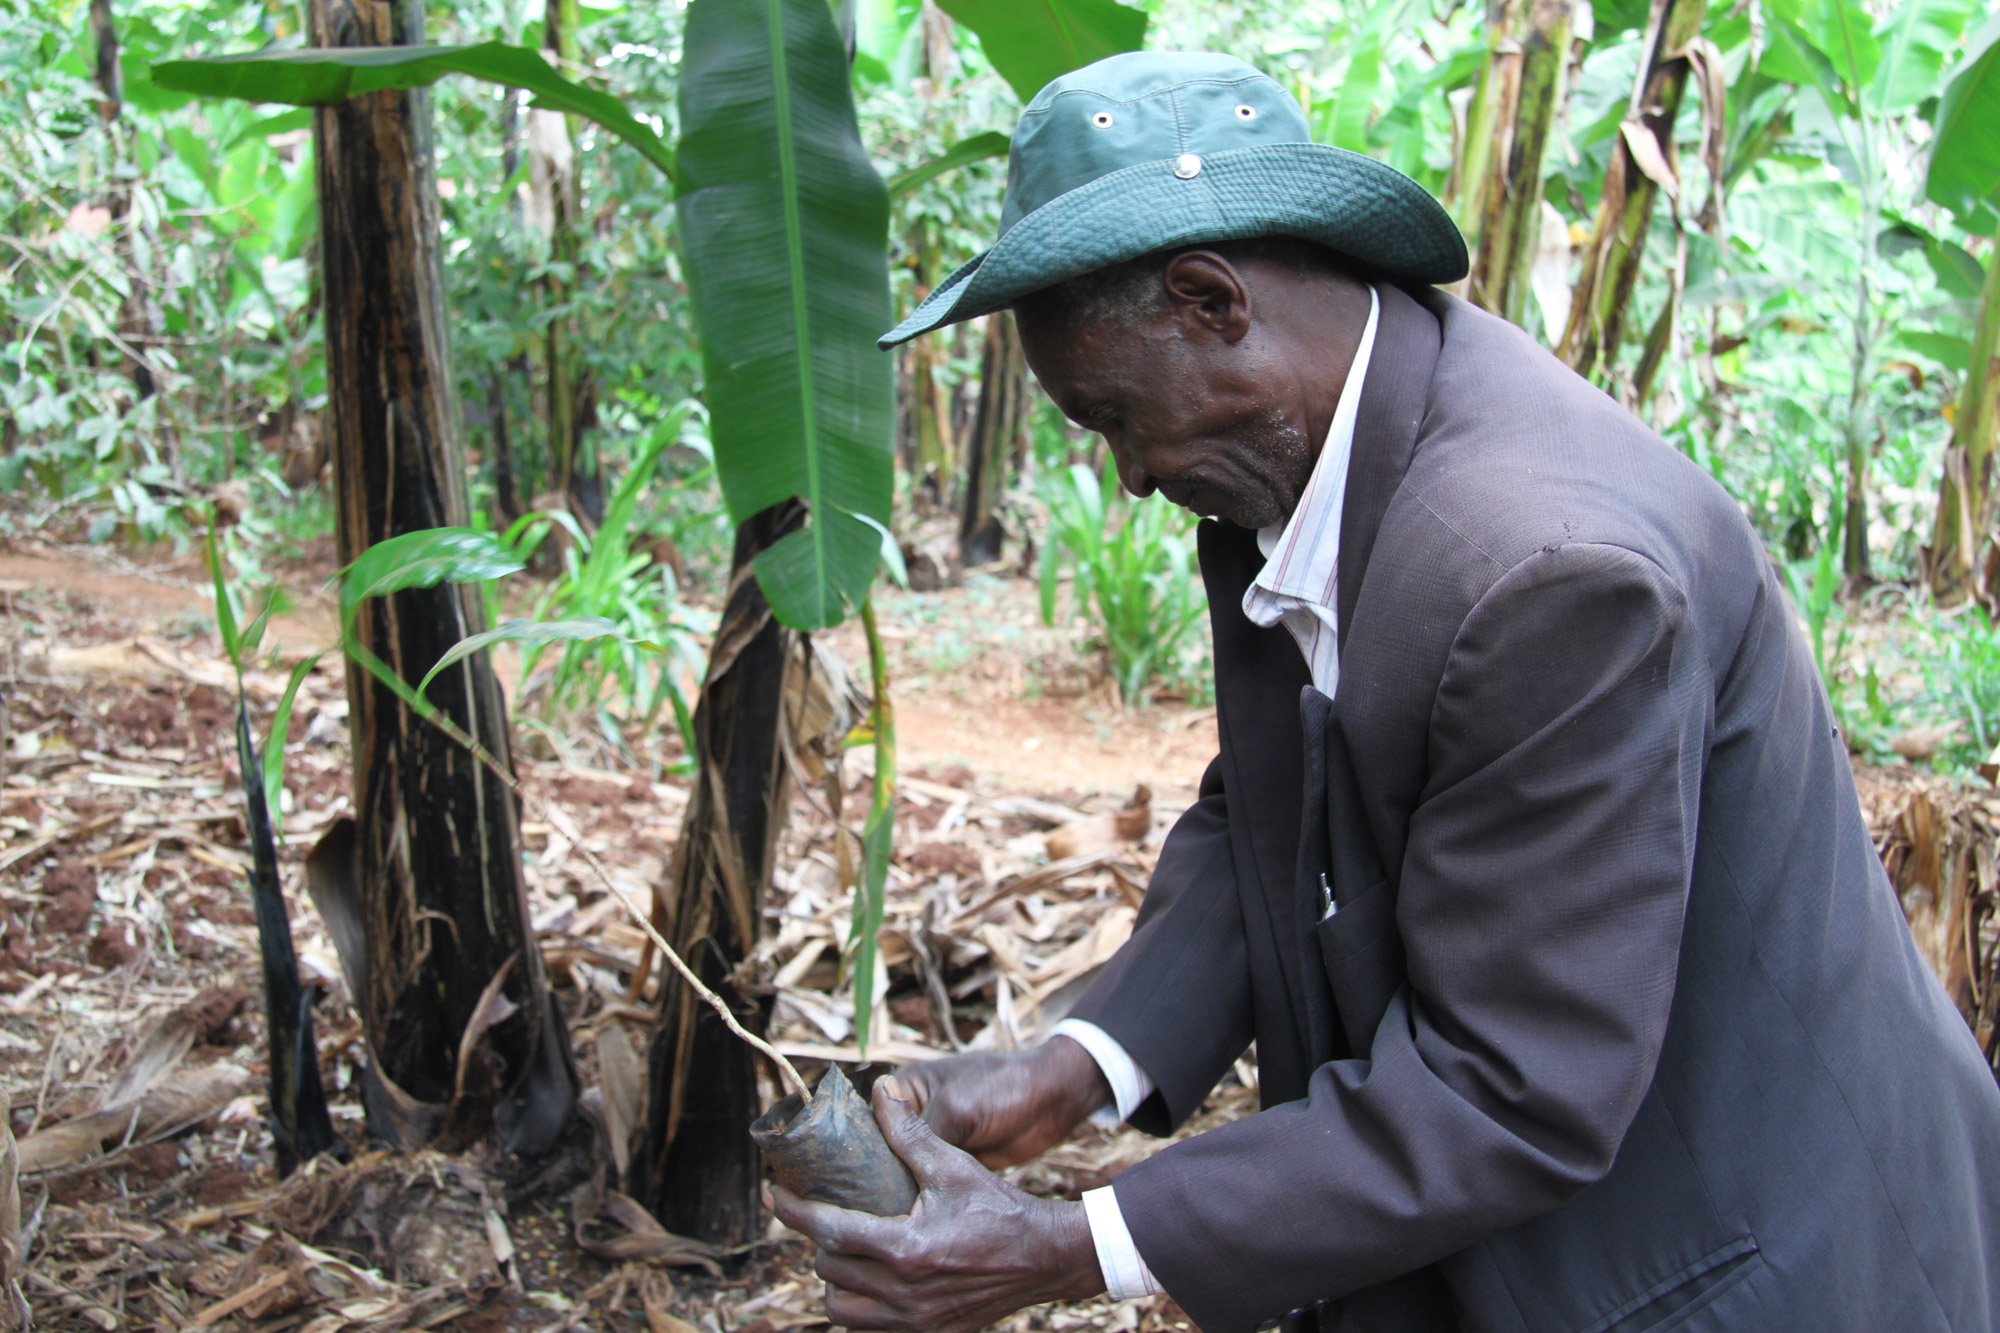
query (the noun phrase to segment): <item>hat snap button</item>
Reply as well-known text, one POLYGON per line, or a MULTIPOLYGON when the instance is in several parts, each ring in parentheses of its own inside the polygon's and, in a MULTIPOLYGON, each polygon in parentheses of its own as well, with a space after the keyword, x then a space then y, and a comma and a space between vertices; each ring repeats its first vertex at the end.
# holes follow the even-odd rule
POLYGON ((1172 168, 1173 174, 1180 179, 1192 179, 1200 173, 1203 163, 1199 154, 1185 153, 1177 157, 1172 168))

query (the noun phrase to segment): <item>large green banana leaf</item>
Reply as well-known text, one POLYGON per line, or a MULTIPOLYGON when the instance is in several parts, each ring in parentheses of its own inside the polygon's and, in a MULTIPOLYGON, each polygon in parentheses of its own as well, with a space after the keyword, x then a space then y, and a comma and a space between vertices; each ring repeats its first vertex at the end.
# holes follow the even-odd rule
POLYGON ((630 143, 670 175, 673 169, 671 149, 655 132, 632 116, 614 96, 576 84, 559 75, 535 49, 491 41, 476 44, 283 50, 159 62, 152 66, 152 80, 160 88, 260 102, 327 106, 365 92, 427 86, 448 73, 461 73, 494 83, 529 90, 536 105, 585 116, 630 143))
POLYGON ((1873 111, 1887 115, 1915 105, 1934 94, 1946 62, 1956 50, 1964 28, 1977 6, 1975 0, 1902 0, 1885 15, 1877 31, 1883 53, 1869 100, 1873 111))
POLYGON ((688 279, 702 350, 717 468, 732 518, 739 521, 796 495, 810 506, 809 523, 756 558, 758 580, 780 621, 802 630, 836 625, 865 595, 876 568, 892 500, 892 362, 874 343, 891 321, 886 249, 888 216, 887 191, 861 143, 849 83, 847 55, 824 0, 694 0, 687 13, 680 93, 679 208, 688 279))
POLYGON ((1149 16, 1114 0, 939 0, 939 7, 977 34, 985 55, 1024 103, 1057 76, 1114 54, 1141 48, 1149 16))
POLYGON ((2000 17, 1996 17, 1973 42, 1970 56, 1948 84, 1938 108, 1926 188, 1928 198, 1951 209, 1969 224, 1983 209, 2000 209, 2000 56, 2000 17))

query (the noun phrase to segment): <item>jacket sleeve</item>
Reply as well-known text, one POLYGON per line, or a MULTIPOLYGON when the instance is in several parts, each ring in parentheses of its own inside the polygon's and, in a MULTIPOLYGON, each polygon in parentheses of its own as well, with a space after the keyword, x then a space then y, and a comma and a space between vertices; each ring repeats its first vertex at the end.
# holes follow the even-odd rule
POLYGON ((1252 1039, 1252 1007, 1247 955, 1231 853, 1226 801, 1218 759, 1204 773, 1197 800, 1178 820, 1164 843, 1131 939, 1113 957, 1068 1016, 1094 1023, 1118 1041, 1153 1081, 1157 1090, 1129 1117, 1132 1124, 1152 1134, 1165 1134, 1194 1110, 1252 1039))
MULTIPOLYGON (((1579 543, 1545 549, 1502 575, 1461 624, 1435 698, 1429 734, 1429 778, 1412 818, 1392 892, 1408 970, 1365 1055, 1316 1070, 1306 1097, 1177 1144, 1120 1174, 1113 1185, 1139 1251, 1158 1279, 1207 1333, 1235 1333, 1314 1301, 1337 1297, 1425 1265, 1557 1206, 1607 1171, 1652 1079, 1673 998, 1713 691, 1679 588, 1657 565, 1623 548, 1579 543)), ((1355 903, 1319 926, 1330 970, 1350 945, 1339 933, 1369 919, 1355 903)))

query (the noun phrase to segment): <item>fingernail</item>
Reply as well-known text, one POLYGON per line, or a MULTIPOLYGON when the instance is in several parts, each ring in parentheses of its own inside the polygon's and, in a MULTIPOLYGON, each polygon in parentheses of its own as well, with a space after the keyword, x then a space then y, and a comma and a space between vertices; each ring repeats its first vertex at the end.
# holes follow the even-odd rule
POLYGON ((898 1078, 892 1074, 880 1079, 880 1084, 886 1096, 902 1103, 908 1100, 908 1096, 898 1078))

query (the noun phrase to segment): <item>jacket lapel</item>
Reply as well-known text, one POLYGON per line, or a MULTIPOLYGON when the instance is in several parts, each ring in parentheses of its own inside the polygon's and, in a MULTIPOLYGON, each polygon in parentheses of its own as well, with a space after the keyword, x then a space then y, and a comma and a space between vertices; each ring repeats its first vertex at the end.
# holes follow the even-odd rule
MULTIPOLYGON (((1271 1009, 1259 1006, 1259 1057, 1266 1104, 1304 1096, 1306 1078, 1344 1036, 1315 934, 1321 933, 1317 893, 1321 869, 1348 899, 1379 876, 1373 846, 1340 730, 1338 706, 1311 689, 1310 671, 1287 630, 1255 626, 1242 612, 1242 598, 1264 562, 1253 532, 1224 522, 1203 522, 1197 535, 1214 636, 1219 727, 1245 924, 1252 953, 1274 962, 1284 997, 1271 1009), (1290 1042, 1269 1029, 1282 1016, 1290 1042)), ((1340 643, 1343 647, 1383 513, 1409 467, 1441 344, 1436 316, 1404 291, 1383 284, 1375 347, 1363 387, 1343 509, 1338 597, 1340 643)))
POLYGON ((1342 512, 1337 602, 1339 646, 1344 653, 1360 588, 1386 508, 1408 471, 1428 399, 1430 385, 1441 347, 1441 330, 1436 316, 1408 292, 1384 283, 1378 289, 1381 305, 1375 343, 1362 390, 1342 512))
POLYGON ((1242 613, 1242 598, 1264 562, 1253 532, 1225 522, 1201 522, 1196 532, 1213 633, 1219 732, 1239 891, 1253 971, 1277 978, 1275 1004, 1258 1006, 1260 1085, 1269 1102, 1302 1097, 1311 1059, 1297 1026, 1305 1005, 1299 941, 1301 925, 1294 900, 1304 770, 1300 692, 1310 686, 1310 673, 1294 640, 1283 627, 1258 627, 1242 613), (1280 1021, 1292 1029, 1289 1042, 1270 1028, 1280 1021))

